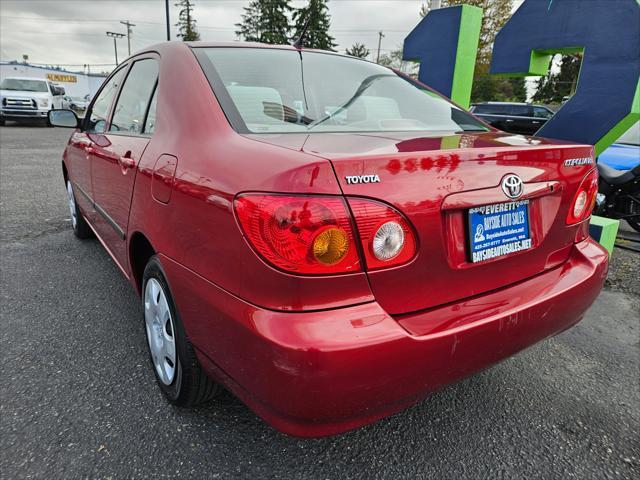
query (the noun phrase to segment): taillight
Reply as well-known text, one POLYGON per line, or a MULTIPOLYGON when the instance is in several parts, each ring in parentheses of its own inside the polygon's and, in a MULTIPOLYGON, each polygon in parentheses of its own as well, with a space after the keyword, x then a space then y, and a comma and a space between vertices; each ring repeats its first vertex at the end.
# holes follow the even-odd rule
POLYGON ((417 243, 414 233, 407 220, 396 210, 385 204, 370 200, 349 198, 349 204, 354 215, 366 263, 367 269, 371 270, 400 265, 410 261, 416 253, 417 243))
POLYGON ((581 222, 589 217, 594 207, 598 188, 598 179, 597 170, 595 169, 588 173, 582 181, 574 196, 567 215, 566 223, 570 225, 581 222))
POLYGON ((361 270, 359 257, 354 238, 349 214, 343 199, 336 197, 320 197, 285 195, 244 194, 235 199, 235 208, 239 222, 250 244, 266 261, 283 270, 303 274, 330 274, 356 272, 361 270))

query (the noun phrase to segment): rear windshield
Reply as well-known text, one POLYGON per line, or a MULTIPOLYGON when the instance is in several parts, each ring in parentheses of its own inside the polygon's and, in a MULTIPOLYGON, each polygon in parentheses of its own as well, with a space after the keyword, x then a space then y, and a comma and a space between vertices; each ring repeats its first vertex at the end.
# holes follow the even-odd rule
POLYGON ((3 90, 23 91, 40 92, 48 92, 47 83, 44 81, 23 79, 7 78, 0 83, 0 89, 3 90))
POLYGON ((241 132, 264 133, 308 132, 375 132, 398 131, 449 131, 488 130, 484 125, 470 115, 433 92, 423 88, 388 69, 369 62, 330 54, 289 50, 249 48, 196 48, 195 52, 227 116, 235 129, 241 132))

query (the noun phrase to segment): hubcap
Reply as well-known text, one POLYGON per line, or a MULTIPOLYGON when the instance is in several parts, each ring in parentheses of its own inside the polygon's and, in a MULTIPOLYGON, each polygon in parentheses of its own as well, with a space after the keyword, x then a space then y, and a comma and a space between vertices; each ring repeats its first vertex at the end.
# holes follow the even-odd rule
POLYGON ((68 181, 67 182, 68 204, 71 216, 72 225, 75 229, 77 222, 77 213, 76 208, 75 199, 71 183, 72 182, 68 181))
POLYGON ((170 385, 173 381, 175 374, 177 360, 176 359, 175 330, 166 296, 160 283, 155 278, 150 278, 146 284, 144 295, 144 313, 147 338, 154 367, 163 384, 170 385))

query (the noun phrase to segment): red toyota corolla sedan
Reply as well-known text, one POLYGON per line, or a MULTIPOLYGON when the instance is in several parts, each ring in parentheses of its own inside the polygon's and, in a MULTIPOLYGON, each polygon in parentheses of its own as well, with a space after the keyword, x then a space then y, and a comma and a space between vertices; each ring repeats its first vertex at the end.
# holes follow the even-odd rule
POLYGON ((495 363, 578 322, 599 293, 607 273, 608 253, 588 236, 589 217, 598 184, 591 146, 500 133, 414 80, 370 62, 329 53, 278 45, 177 43, 157 45, 124 61, 107 79, 80 122, 71 111, 52 111, 51 123, 75 128, 63 156, 62 166, 74 231, 80 239, 95 234, 141 297, 151 362, 160 389, 172 404, 188 406, 210 399, 225 385, 271 425, 286 433, 302 436, 332 435, 363 425, 407 407, 435 389, 495 363))

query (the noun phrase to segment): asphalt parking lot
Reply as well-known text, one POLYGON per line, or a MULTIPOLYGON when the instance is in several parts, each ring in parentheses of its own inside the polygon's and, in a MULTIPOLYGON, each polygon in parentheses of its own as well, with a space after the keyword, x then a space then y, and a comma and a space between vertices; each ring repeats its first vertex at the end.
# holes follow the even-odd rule
POLYGON ((512 478, 577 479, 640 478, 640 254, 615 249, 608 285, 581 324, 492 368, 438 392, 411 409, 361 429, 337 437, 315 440, 302 440, 285 436, 270 428, 230 394, 192 411, 170 407, 161 396, 148 363, 138 298, 97 240, 79 241, 72 235, 59 161, 69 130, 38 127, 0 126, 0 334, 2 377, 0 384, 0 478, 320 478, 393 478, 457 479, 512 478))

